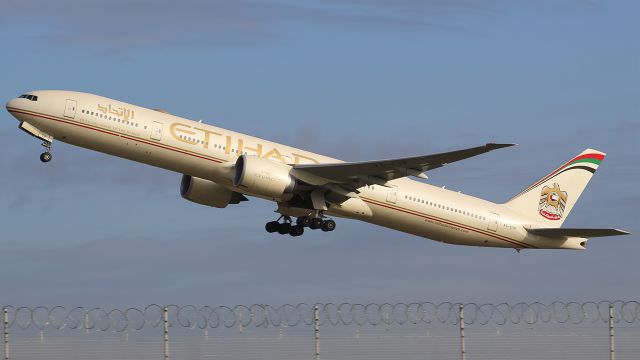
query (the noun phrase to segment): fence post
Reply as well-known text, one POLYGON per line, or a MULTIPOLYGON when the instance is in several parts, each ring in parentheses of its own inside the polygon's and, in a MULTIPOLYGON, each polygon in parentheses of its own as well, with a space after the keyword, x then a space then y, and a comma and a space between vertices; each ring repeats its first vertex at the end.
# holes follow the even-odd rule
POLYGON ((86 309, 84 312, 84 324, 85 334, 88 334, 89 332, 89 313, 86 309))
POLYGON ((610 360, 615 360, 615 341, 614 334, 615 336, 614 323, 614 309, 613 304, 609 304, 609 332, 610 356, 610 360))
POLYGON ((236 318, 238 325, 240 334, 244 332, 244 326, 242 322, 242 312, 241 312, 237 309, 235 309, 234 314, 236 318))
POLYGON ((7 307, 3 307, 3 342, 4 360, 9 360, 10 356, 9 355, 9 324, 8 309, 7 307))
POLYGON ((460 334, 461 356, 461 360, 466 360, 466 354, 465 337, 464 328, 465 330, 464 315, 464 306, 463 304, 459 304, 459 318, 460 334))
POLYGON ((164 358, 165 360, 169 360, 169 335, 168 333, 169 329, 168 312, 168 308, 166 305, 163 309, 163 330, 164 334, 163 338, 164 350, 164 358))
POLYGON ((319 325, 320 325, 319 320, 319 310, 318 305, 314 305, 313 312, 314 327, 315 349, 315 360, 320 360, 320 339, 319 334, 320 330, 319 325))

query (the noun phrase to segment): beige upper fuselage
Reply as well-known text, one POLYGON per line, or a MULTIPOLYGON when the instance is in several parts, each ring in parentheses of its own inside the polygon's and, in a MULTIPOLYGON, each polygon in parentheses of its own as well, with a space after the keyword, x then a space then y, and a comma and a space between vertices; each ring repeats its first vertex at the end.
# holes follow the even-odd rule
MULTIPOLYGON (((7 110, 20 121, 27 123, 63 142, 213 181, 235 191, 244 192, 231 184, 230 175, 234 163, 241 154, 254 155, 289 164, 335 163, 339 160, 165 113, 86 93, 50 90, 29 92, 38 97, 38 101, 16 98, 7 102, 7 110)), ((372 185, 360 188, 359 198, 371 209, 365 213, 345 207, 339 210, 330 208, 328 214, 357 219, 435 240, 453 244, 516 248, 551 248, 584 249, 582 237, 562 240, 544 238, 528 233, 525 228, 534 224, 503 205, 405 178, 389 181, 388 186, 372 185)))

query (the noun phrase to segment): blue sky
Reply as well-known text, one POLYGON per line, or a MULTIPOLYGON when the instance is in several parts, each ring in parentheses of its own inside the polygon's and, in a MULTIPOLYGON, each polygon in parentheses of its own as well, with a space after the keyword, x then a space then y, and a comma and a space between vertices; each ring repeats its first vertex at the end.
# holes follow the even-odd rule
POLYGON ((53 163, 39 163, 40 143, 17 129, 17 122, 6 112, 0 124, 0 285, 0 304, 136 305, 150 303, 279 303, 303 301, 531 301, 639 298, 637 258, 640 248, 637 220, 640 147, 640 63, 638 3, 633 1, 379 1, 149 1, 7 1, 0 4, 0 40, 4 44, 0 65, 0 98, 6 100, 33 89, 64 89, 90 92, 149 107, 162 107, 175 114, 348 160, 363 160, 424 154, 492 142, 517 142, 517 146, 432 171, 429 182, 500 202, 589 146, 609 154, 564 226, 618 227, 635 233, 629 237, 592 239, 586 252, 501 250, 450 246, 354 221, 340 220, 334 233, 310 233, 298 239, 264 234, 263 224, 275 217, 273 204, 255 199, 220 211, 190 203, 179 197, 180 175, 55 142, 53 163))

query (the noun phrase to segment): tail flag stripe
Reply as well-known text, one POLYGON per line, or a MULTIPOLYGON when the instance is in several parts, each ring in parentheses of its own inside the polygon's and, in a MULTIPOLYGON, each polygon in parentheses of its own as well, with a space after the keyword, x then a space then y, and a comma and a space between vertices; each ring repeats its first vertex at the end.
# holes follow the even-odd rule
MULTIPOLYGON (((565 172, 562 170, 569 170, 569 166, 579 163, 589 163, 593 164, 597 167, 601 162, 606 155, 595 153, 586 154, 580 155, 570 160, 540 180, 524 190, 514 197, 519 196, 527 192, 533 188, 546 181, 547 181, 561 172, 565 172)), ((595 169, 592 169, 591 173, 595 172, 595 169)))
POLYGON ((582 160, 577 160, 568 164, 570 165, 578 163, 591 163, 597 165, 599 165, 601 162, 601 160, 593 159, 580 159, 582 160))
POLYGON ((593 168, 588 166, 571 166, 573 167, 569 167, 561 171, 557 174, 555 175, 558 175, 567 171, 575 169, 580 169, 588 171, 592 173, 595 173, 596 169, 593 168))

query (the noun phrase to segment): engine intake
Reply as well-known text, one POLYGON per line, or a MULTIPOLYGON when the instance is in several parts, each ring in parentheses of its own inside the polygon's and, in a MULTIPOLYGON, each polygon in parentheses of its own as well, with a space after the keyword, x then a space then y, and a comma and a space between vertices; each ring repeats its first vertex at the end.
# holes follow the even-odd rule
POLYGON ((223 208, 230 204, 238 204, 239 202, 248 200, 244 195, 230 190, 212 181, 195 177, 188 175, 183 175, 180 187, 180 193, 182 197, 192 202, 208 206, 219 208, 223 208))
POLYGON ((241 155, 237 160, 235 166, 235 171, 233 179, 233 185, 253 194, 260 195, 275 199, 280 198, 282 195, 293 192, 296 185, 296 180, 291 174, 291 166, 255 156, 241 155))

